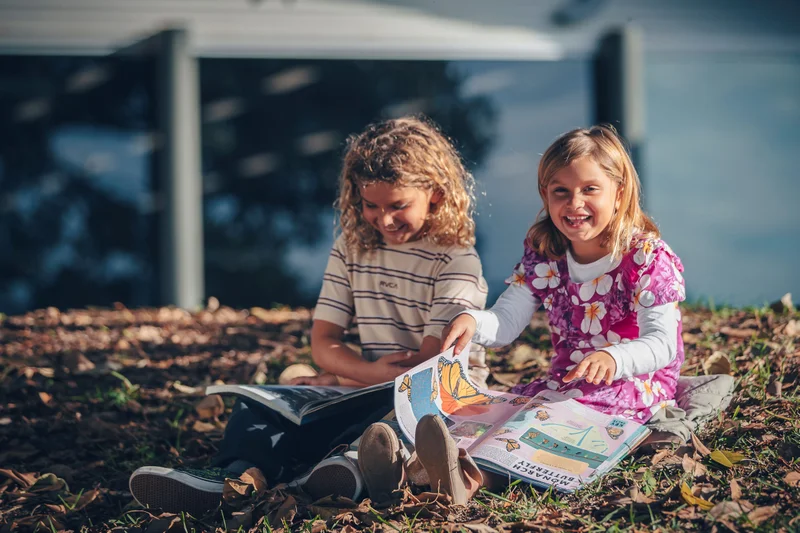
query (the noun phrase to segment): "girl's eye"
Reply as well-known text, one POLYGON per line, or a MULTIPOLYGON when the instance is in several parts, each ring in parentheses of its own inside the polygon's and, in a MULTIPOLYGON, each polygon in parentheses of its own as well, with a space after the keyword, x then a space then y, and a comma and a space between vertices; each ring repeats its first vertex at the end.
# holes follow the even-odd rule
POLYGON ((599 187, 595 186, 590 186, 585 188, 585 191, 590 192, 595 192, 599 190, 599 187))
POLYGON ((409 204, 403 204, 401 205, 395 205, 394 208, 396 210, 401 210, 407 208, 409 204))
POLYGON ((561 187, 554 189, 552 192, 557 195, 562 195, 566 193, 567 192, 565 188, 562 188, 561 187))

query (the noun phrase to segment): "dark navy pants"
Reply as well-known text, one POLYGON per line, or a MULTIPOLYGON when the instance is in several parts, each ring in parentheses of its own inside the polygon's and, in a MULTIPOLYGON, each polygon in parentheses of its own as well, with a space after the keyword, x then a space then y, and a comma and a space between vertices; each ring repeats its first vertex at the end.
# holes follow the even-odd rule
POLYGON ((393 409, 393 403, 387 399, 371 404, 359 406, 347 412, 298 426, 274 412, 250 401, 239 400, 235 405, 218 452, 211 466, 225 467, 236 461, 244 461, 258 467, 270 483, 290 482, 322 459, 335 447, 350 443, 359 437, 370 424, 380 420, 393 409))

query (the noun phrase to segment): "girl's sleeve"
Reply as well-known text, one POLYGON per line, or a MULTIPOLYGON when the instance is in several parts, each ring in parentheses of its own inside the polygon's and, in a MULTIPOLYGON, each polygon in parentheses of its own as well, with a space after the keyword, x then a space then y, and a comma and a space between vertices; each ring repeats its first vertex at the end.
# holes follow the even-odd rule
POLYGON ((686 298, 681 262, 668 245, 659 239, 644 239, 636 243, 630 256, 625 259, 629 262, 624 272, 631 296, 630 309, 638 314, 639 338, 603 349, 614 357, 617 366, 614 380, 656 372, 671 363, 677 356, 679 311, 676 304, 686 298))
POLYGON ((322 320, 336 324, 344 328, 348 327, 355 313, 353 296, 346 261, 346 250, 343 238, 341 236, 333 245, 323 277, 322 287, 314 312, 314 320, 322 320))
POLYGON ((530 289, 524 284, 516 284, 512 283, 489 310, 482 311, 478 310, 464 311, 476 320, 477 328, 472 340, 477 344, 489 347, 499 347, 507 345, 514 341, 529 324, 534 313, 541 304, 540 300, 534 296, 530 289))
POLYGON ((637 312, 637 318, 640 336, 636 339, 601 349, 608 353, 614 358, 616 365, 614 380, 649 374, 667 366, 675 359, 677 352, 678 321, 680 320, 680 314, 674 303, 670 303, 647 308, 643 308, 637 312))
POLYGON ((430 317, 423 331, 423 337, 430 336, 440 338, 442 331, 452 318, 465 309, 481 309, 485 307, 488 290, 486 282, 483 277, 481 261, 476 251, 472 248, 459 249, 449 254, 451 257, 438 274, 434 284, 434 292, 431 304, 430 317))

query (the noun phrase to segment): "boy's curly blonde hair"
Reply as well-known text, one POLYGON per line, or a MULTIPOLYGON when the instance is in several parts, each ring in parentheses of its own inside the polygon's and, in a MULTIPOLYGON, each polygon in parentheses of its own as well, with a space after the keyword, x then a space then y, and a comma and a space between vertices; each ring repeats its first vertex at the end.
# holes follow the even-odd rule
POLYGON ((441 194, 441 200, 432 207, 421 235, 433 243, 444 245, 471 246, 475 241, 475 224, 472 218, 474 179, 464 166, 458 153, 449 141, 430 120, 423 117, 403 117, 369 125, 363 132, 349 138, 339 182, 340 194, 335 205, 339 212, 339 222, 348 249, 358 251, 374 250, 382 241, 380 233, 363 218, 361 188, 372 183, 386 183, 396 187, 417 187, 441 194))
POLYGON ((587 129, 575 129, 560 136, 543 154, 538 167, 538 190, 544 204, 536 222, 528 231, 526 240, 528 245, 542 255, 554 260, 563 257, 569 247, 569 241, 556 227, 548 215, 547 188, 556 173, 576 160, 586 157, 591 158, 620 189, 619 206, 606 229, 604 244, 615 258, 629 250, 634 236, 639 233, 658 238, 660 233, 655 223, 642 209, 640 203, 640 184, 638 175, 622 140, 612 125, 597 125, 587 129))

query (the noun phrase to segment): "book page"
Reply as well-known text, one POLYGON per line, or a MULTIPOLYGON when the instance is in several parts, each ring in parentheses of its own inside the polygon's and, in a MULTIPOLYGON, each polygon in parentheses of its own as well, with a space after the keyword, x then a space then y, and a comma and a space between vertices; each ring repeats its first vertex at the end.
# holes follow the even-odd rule
POLYGON ((478 388, 469 380, 467 372, 469 344, 458 356, 454 356, 452 348, 415 367, 405 374, 398 377, 395 382, 395 410, 400 428, 409 441, 414 442, 417 421, 427 414, 437 414, 443 419, 458 447, 469 450, 483 439, 491 434, 492 430, 516 414, 520 407, 515 395, 478 388))
POLYGON ((627 441, 640 435, 641 425, 623 418, 600 413, 554 391, 545 391, 528 401, 515 417, 510 419, 472 451, 472 456, 479 462, 497 466, 513 475, 534 483, 569 491, 590 480, 596 471, 626 446, 627 441))

